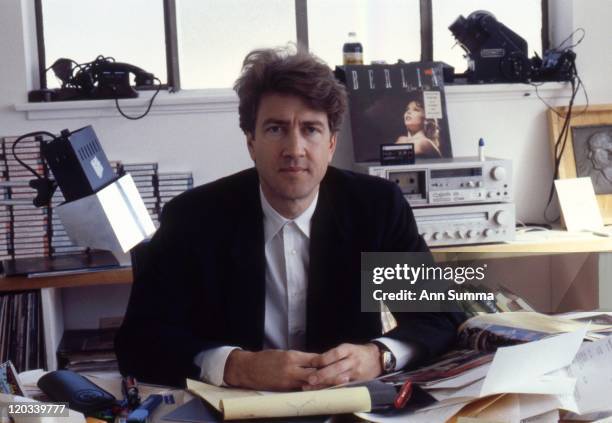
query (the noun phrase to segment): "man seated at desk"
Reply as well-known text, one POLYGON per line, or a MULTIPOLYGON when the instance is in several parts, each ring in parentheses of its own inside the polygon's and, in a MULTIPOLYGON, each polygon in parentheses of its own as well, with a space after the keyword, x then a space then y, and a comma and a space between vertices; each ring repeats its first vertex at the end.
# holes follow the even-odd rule
POLYGON ((453 343, 459 318, 451 313, 396 313, 397 327, 383 335, 380 314, 360 311, 360 255, 362 251, 428 251, 428 247, 418 233, 413 214, 397 186, 391 182, 330 167, 347 101, 345 88, 336 81, 329 67, 313 56, 279 49, 252 51, 245 59, 241 75, 234 86, 239 98, 240 127, 246 135, 247 147, 255 167, 188 191, 168 203, 162 213, 160 228, 147 246, 145 263, 136 263, 134 283, 126 317, 115 343, 121 371, 151 383, 183 385, 187 376, 214 384, 265 390, 312 389, 355 380, 366 380, 443 352, 453 343))

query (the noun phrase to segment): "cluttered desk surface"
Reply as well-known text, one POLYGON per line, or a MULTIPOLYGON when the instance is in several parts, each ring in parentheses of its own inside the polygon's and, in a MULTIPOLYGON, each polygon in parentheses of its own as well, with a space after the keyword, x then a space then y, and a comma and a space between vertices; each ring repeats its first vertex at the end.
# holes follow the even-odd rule
MULTIPOLYGON (((323 422, 328 418, 312 418, 304 420, 304 416, 343 414, 341 421, 353 421, 357 417, 374 422, 459 422, 461 418, 480 419, 475 421, 521 421, 528 419, 544 422, 575 419, 580 415, 594 421, 611 413, 608 396, 612 389, 612 336, 612 313, 576 313, 554 317, 533 313, 501 313, 476 316, 463 325, 459 332, 464 348, 455 350, 416 370, 384 376, 378 380, 400 391, 408 382, 414 387, 406 406, 398 410, 393 400, 385 411, 369 412, 377 400, 369 386, 347 386, 318 391, 283 393, 266 393, 217 387, 191 380, 187 381, 188 391, 145 385, 139 385, 142 400, 150 394, 160 394, 165 398, 152 414, 150 422, 176 421, 205 422, 259 417, 260 421, 323 422), (294 416, 288 419, 276 420, 278 416, 294 416), (418 392, 420 396, 418 407, 414 407, 418 392)), ((90 380, 120 400, 124 397, 118 376, 104 377, 89 375, 90 380)), ((20 374, 26 395, 33 395, 43 371, 31 371, 20 374)))

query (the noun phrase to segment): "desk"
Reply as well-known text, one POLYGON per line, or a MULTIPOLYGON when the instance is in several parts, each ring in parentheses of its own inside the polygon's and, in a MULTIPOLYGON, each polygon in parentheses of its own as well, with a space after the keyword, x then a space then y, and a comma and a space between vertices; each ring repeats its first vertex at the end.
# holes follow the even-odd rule
MULTIPOLYGON (((150 417, 147 421, 149 423, 163 423, 172 422, 170 421, 161 419, 175 409, 195 398, 195 395, 186 390, 161 386, 144 384, 140 383, 138 386, 139 394, 142 401, 152 394, 170 394, 174 397, 175 403, 173 404, 162 403, 159 407, 155 409, 150 417)), ((242 422, 259 423, 269 422, 284 423, 347 423, 366 422, 352 414, 341 414, 328 417, 328 418, 315 416, 309 417, 294 417, 267 419, 241 420, 233 420, 238 423, 242 422)), ((95 384, 113 395, 117 399, 124 398, 121 389, 121 381, 119 377, 97 377, 84 372, 83 375, 89 379, 95 384)), ((22 384, 29 395, 35 395, 38 399, 41 393, 36 384, 38 380, 42 375, 41 371, 30 374, 22 380, 22 384)), ((62 419, 56 420, 60 423, 62 419)), ((211 413, 216 415, 216 411, 211 413)), ((214 421, 224 421, 220 419, 214 421)))

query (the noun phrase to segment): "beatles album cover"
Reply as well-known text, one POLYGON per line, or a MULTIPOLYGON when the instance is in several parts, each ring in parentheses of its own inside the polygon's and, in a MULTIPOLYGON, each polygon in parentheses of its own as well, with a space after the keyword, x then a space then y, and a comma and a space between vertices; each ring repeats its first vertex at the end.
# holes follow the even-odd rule
POLYGON ((452 157, 452 153, 444 93, 442 68, 441 64, 433 62, 417 62, 388 65, 355 65, 336 68, 336 77, 346 85, 348 93, 355 162, 380 161, 380 144, 391 144, 414 143, 415 158, 445 158, 452 157))

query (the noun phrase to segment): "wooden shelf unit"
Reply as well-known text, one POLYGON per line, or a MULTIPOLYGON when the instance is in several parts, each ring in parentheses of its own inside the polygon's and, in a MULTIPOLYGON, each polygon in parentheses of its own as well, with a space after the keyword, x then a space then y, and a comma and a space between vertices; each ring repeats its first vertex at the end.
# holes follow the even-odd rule
POLYGON ((517 234, 515 241, 503 243, 457 246, 432 247, 432 251, 439 253, 518 253, 522 254, 537 253, 548 253, 552 254, 561 253, 574 253, 601 252, 612 251, 612 237, 607 237, 596 235, 589 233, 571 233, 561 230, 544 231, 530 232, 517 234))
POLYGON ((48 276, 29 278, 25 276, 4 277, 0 277, 0 292, 17 291, 47 288, 59 288, 106 285, 117 284, 132 284, 132 270, 130 266, 125 268, 121 268, 74 274, 48 276))

